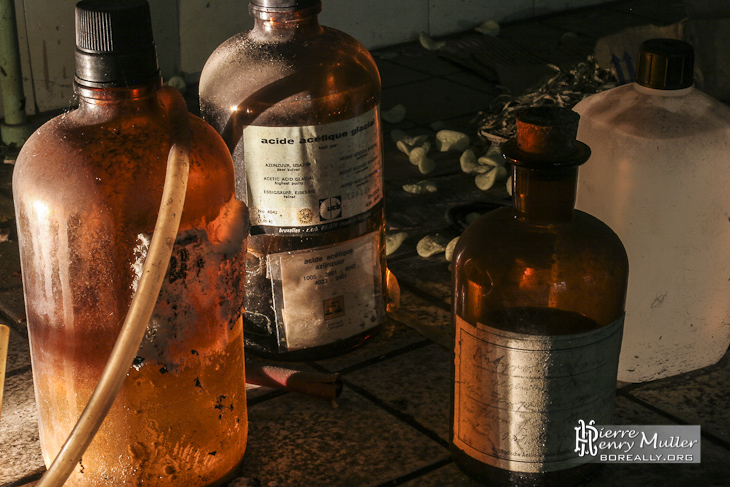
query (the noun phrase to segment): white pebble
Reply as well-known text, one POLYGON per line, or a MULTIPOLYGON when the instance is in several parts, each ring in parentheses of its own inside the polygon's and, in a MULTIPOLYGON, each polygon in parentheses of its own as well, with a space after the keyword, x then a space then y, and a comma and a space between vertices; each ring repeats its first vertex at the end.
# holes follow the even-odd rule
POLYGON ((452 239, 447 245, 445 249, 445 256, 446 260, 450 262, 452 261, 453 253, 455 247, 458 242, 459 238, 460 237, 455 237, 457 238, 452 239))
POLYGON ((412 164, 417 165, 421 162, 420 161, 427 157, 428 152, 430 148, 430 143, 427 142, 420 146, 413 147, 409 154, 409 159, 412 164))
POLYGON ((500 31, 500 27, 499 23, 493 20, 488 20, 474 29, 477 32, 487 35, 494 36, 496 37, 500 31))
POLYGON ((410 153, 412 149, 413 148, 402 139, 396 142, 396 146, 399 150, 407 155, 410 155, 410 153))
POLYGON ((423 180, 416 183, 402 185, 402 189, 405 191, 412 194, 416 194, 433 193, 439 190, 435 182, 423 180))
POLYGON ((389 110, 381 112, 381 118, 387 122, 392 123, 398 123, 402 121, 405 117, 406 113, 406 108, 401 104, 397 104, 389 110))
POLYGON ((427 174, 431 172, 435 169, 436 165, 434 161, 428 157, 424 157, 418 164, 419 171, 423 174, 427 174))
POLYGON ((437 132, 446 128, 446 126, 445 122, 441 121, 435 121, 430 124, 431 129, 437 132))
POLYGON ((496 180, 497 172, 496 168, 488 172, 476 175, 475 181, 476 185, 480 190, 485 191, 491 188, 494 184, 496 180))
POLYGON ((478 162, 483 165, 498 166, 505 166, 506 162, 504 157, 501 152, 501 149, 497 147, 490 147, 490 148, 485 155, 478 158, 478 162))
POLYGON ((469 149, 463 152, 460 158, 460 164, 461 170, 465 173, 470 174, 477 166, 477 159, 475 154, 473 150, 469 149))
POLYGON ((424 32, 420 32, 419 39, 421 46, 430 51, 436 51, 440 49, 446 45, 446 41, 436 41, 432 39, 429 35, 424 32))
POLYGON ((407 237, 408 236, 406 232, 399 232, 392 234, 386 234, 386 255, 390 255, 396 251, 407 237))
POLYGON ((467 174, 478 174, 487 172, 492 169, 490 166, 486 166, 478 164, 476 156, 471 148, 463 152, 460 158, 460 166, 463 172, 467 174))
POLYGON ((417 252, 420 257, 429 257, 445 251, 448 240, 439 234, 434 235, 427 235, 420 240, 417 245, 417 252))
POLYGON ((470 140, 469 136, 461 132, 443 129, 436 133, 436 143, 435 145, 438 150, 442 152, 446 152, 450 150, 457 151, 463 151, 469 148, 470 144, 470 140))
POLYGON ((187 89, 187 85, 184 79, 178 75, 174 75, 167 81, 166 85, 177 89, 180 93, 185 94, 187 89))

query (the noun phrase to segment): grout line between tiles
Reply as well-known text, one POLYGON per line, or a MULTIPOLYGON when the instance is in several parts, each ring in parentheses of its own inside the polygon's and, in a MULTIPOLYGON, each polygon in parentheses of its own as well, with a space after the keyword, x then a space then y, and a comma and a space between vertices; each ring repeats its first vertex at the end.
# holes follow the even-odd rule
POLYGON ((17 369, 6 371, 5 377, 8 378, 28 372, 32 370, 32 365, 28 365, 17 369))
POLYGON ((423 476, 431 472, 448 465, 454 461, 450 458, 448 458, 437 462, 431 465, 427 466, 405 475, 378 485, 377 487, 396 487, 404 484, 405 483, 423 476))
POLYGON ((316 362, 307 362, 307 365, 322 373, 337 373, 344 374, 359 370, 378 363, 424 347, 432 344, 433 342, 427 339, 423 339, 423 340, 406 346, 402 348, 385 353, 339 370, 332 370, 316 362))
POLYGON ((254 398, 247 399, 247 407, 254 406, 263 402, 277 398, 290 393, 288 391, 274 390, 273 391, 266 393, 254 398))
POLYGON ((417 421, 411 416, 396 409, 391 406, 366 390, 356 385, 345 379, 343 381, 345 385, 377 406, 407 425, 411 427, 448 450, 450 444, 441 438, 434 432, 427 428, 417 421))
POLYGON ((406 281, 399 280, 400 287, 417 296, 429 302, 446 311, 451 312, 452 309, 450 304, 438 298, 410 283, 406 281))

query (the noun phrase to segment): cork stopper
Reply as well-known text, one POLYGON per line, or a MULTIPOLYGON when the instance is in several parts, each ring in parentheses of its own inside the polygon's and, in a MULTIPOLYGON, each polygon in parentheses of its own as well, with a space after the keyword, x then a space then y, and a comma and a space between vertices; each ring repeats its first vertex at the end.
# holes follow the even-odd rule
POLYGON ((519 111, 516 116, 516 138, 504 143, 503 150, 504 155, 515 164, 526 166, 544 166, 548 163, 553 166, 567 166, 583 164, 591 153, 586 145, 578 142, 576 138, 580 116, 575 112, 567 108, 554 106, 543 106, 541 107, 532 107, 519 111))

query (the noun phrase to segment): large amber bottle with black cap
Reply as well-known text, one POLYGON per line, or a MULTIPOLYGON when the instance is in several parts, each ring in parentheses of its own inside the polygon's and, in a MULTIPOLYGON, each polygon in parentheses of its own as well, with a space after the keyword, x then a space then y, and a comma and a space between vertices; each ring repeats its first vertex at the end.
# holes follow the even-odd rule
POLYGON ((105 420, 65 485, 78 487, 119 486, 218 486, 236 474, 248 440, 241 313, 243 297, 238 281, 243 278, 247 221, 246 208, 235 199, 232 159, 221 137, 201 119, 190 115, 180 94, 161 86, 148 5, 144 0, 84 0, 75 7, 77 36, 75 89, 79 106, 53 119, 36 131, 21 149, 14 171, 13 185, 41 447, 45 463, 49 467, 76 424, 102 374, 139 284, 161 202, 169 152, 182 120, 189 120, 190 152, 189 175, 180 225, 159 296, 150 296, 156 303, 145 337, 105 420))
POLYGON ((381 90, 379 73, 369 52, 356 40, 340 31, 319 25, 317 16, 321 8, 320 0, 251 0, 249 10, 254 19, 254 29, 232 37, 212 53, 202 72, 200 82, 201 115, 221 133, 234 157, 237 197, 250 208, 252 228, 248 244, 244 336, 247 350, 278 360, 316 359, 342 353, 365 342, 378 331, 385 318, 386 277, 381 130, 379 108, 381 90))
POLYGON ((573 109, 581 115, 578 137, 592 147, 592 156, 580 174, 576 207, 599 217, 613 228, 625 244, 632 266, 626 309, 625 338, 620 360, 619 379, 629 382, 642 382, 680 374, 716 363, 726 352, 730 343, 730 259, 730 234, 728 189, 730 185, 730 108, 693 87, 693 47, 688 43, 673 39, 651 39, 641 44, 635 82, 586 98, 573 109))
POLYGON ((574 209, 578 166, 586 161, 591 150, 575 138, 579 116, 567 108, 529 108, 517 115, 517 136, 503 145, 503 154, 513 165, 513 205, 487 213, 466 228, 454 251, 453 284, 454 355, 451 448, 455 462, 464 472, 491 485, 569 486, 584 481, 593 464, 576 452, 576 430, 580 420, 611 425, 628 271, 627 256, 619 239, 609 227, 590 215, 574 209))

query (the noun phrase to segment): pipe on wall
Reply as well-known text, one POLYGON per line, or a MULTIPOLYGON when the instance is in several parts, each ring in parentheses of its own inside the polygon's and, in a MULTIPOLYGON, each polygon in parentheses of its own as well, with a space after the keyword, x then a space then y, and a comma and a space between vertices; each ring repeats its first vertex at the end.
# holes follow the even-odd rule
POLYGON ((25 109, 26 100, 23 89, 14 0, 0 0, 0 91, 2 91, 2 97, 5 119, 0 125, 0 134, 3 144, 20 147, 30 135, 32 131, 25 109))

